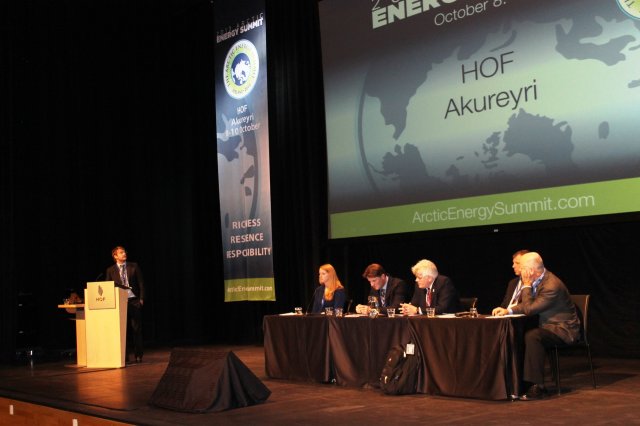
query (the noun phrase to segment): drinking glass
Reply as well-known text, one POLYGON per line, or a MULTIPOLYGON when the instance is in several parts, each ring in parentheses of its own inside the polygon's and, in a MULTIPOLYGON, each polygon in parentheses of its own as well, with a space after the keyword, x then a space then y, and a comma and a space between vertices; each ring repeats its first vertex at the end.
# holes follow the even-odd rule
POLYGON ((334 313, 336 317, 342 317, 343 315, 343 308, 335 308, 334 313))
POLYGON ((325 307, 325 315, 330 316, 334 315, 333 314, 333 308, 331 307, 325 307))
POLYGON ((302 308, 303 307, 295 307, 294 310, 295 310, 295 314, 298 315, 303 315, 302 308))
POLYGON ((389 318, 394 318, 396 313, 396 308, 389 307, 388 309, 387 307, 387 314, 389 318))
POLYGON ((426 308, 426 311, 427 317, 431 318, 435 317, 435 308, 426 308))
POLYGON ((470 311, 470 317, 475 318, 479 317, 478 316, 477 308, 473 307, 471 307, 469 313, 470 311))
POLYGON ((379 307, 378 298, 379 297, 373 296, 368 296, 368 304, 369 308, 374 309, 379 307))

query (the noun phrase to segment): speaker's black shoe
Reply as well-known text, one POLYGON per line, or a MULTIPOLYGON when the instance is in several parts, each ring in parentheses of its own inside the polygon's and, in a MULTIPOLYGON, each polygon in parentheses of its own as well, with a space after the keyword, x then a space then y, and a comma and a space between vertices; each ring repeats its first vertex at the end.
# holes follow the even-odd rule
POLYGON ((534 384, 529 388, 525 394, 520 397, 520 400, 527 401, 532 400, 536 400, 541 399, 546 395, 546 391, 544 387, 540 385, 534 384))

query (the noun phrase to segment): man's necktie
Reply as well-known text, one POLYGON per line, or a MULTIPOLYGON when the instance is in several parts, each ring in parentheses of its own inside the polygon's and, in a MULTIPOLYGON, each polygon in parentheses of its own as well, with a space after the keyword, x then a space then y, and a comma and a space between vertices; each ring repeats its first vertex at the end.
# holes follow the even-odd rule
POLYGON ((431 288, 429 288, 427 289, 426 302, 428 307, 430 307, 432 302, 432 292, 431 288))
POLYGON ((120 273, 121 277, 122 285, 126 287, 129 287, 126 273, 125 265, 123 264, 124 265, 120 265, 120 273))
POLYGON ((522 288, 522 286, 520 282, 514 291, 512 298, 508 306, 509 308, 515 306, 519 303, 520 303, 520 299, 522 288))
POLYGON ((386 290, 384 288, 380 290, 380 301, 382 307, 386 306, 385 301, 386 290))

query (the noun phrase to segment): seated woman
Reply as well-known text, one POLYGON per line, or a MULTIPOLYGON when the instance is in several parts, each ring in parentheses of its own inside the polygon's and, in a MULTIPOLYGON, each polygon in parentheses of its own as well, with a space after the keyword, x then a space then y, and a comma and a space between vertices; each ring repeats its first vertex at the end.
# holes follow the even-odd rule
POLYGON ((313 303, 311 313, 322 313, 326 307, 339 308, 343 308, 345 303, 346 297, 345 290, 337 276, 336 272, 333 266, 329 264, 324 264, 319 269, 319 284, 314 293, 313 303))

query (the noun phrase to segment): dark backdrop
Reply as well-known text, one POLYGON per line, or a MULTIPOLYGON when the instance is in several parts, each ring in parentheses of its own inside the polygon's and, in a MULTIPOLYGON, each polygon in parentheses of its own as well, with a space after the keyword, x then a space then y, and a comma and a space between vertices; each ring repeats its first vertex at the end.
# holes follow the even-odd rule
POLYGON ((566 221, 518 226, 331 241, 327 240, 326 209, 326 159, 317 9, 315 0, 267 0, 273 227, 277 301, 224 303, 218 207, 213 79, 214 3, 200 0, 84 2, 78 1, 13 0, 0 7, 2 37, 0 93, 2 141, 1 149, 2 209, 0 340, 3 361, 10 361, 20 348, 35 347, 45 350, 73 347, 74 338, 69 316, 55 306, 72 290, 81 290, 85 282, 95 280, 111 264, 110 249, 122 244, 143 269, 148 292, 144 313, 146 345, 173 345, 195 343, 260 343, 262 336, 262 316, 308 305, 320 263, 333 262, 354 303, 362 302, 369 287, 360 275, 367 263, 380 261, 390 273, 412 281, 410 266, 423 257, 435 261, 442 273, 451 277, 464 296, 478 296, 483 314, 501 301, 506 283, 511 277, 511 253, 522 248, 540 251, 548 268, 562 278, 573 293, 592 293, 592 339, 596 355, 640 356, 635 262, 639 257, 640 220, 637 214, 605 221, 566 221))

